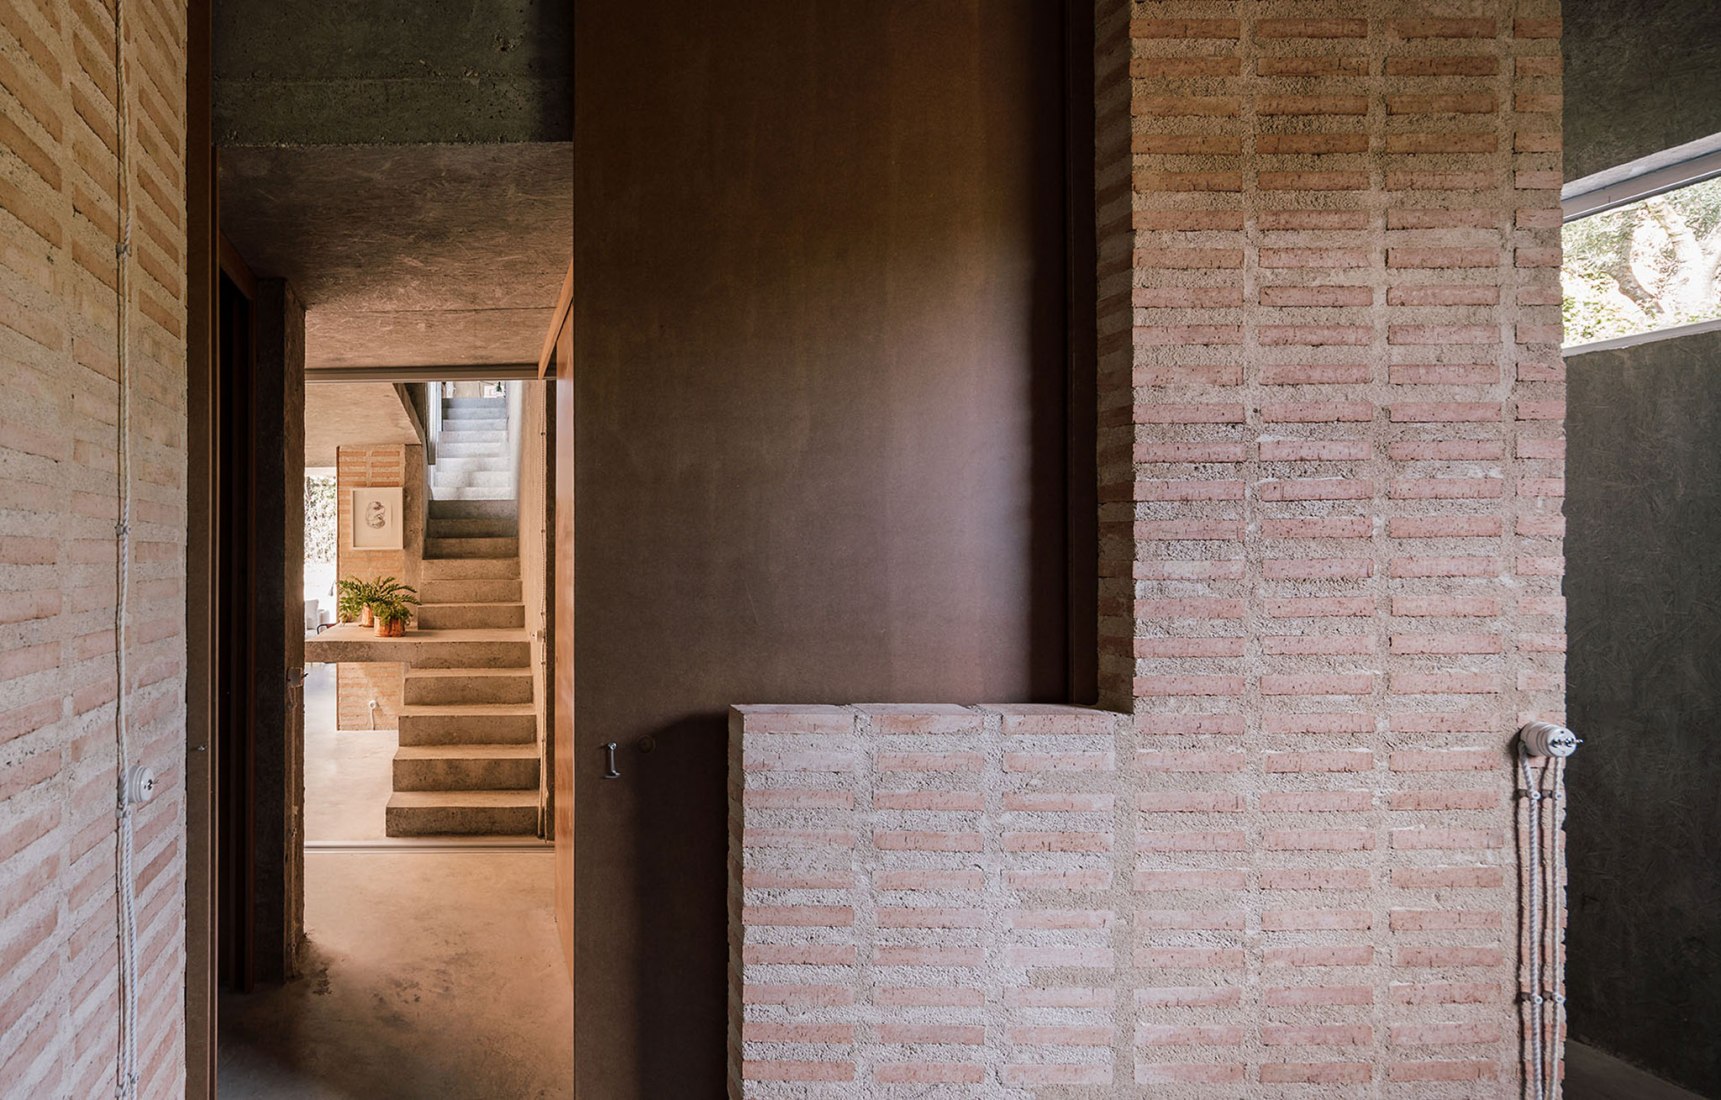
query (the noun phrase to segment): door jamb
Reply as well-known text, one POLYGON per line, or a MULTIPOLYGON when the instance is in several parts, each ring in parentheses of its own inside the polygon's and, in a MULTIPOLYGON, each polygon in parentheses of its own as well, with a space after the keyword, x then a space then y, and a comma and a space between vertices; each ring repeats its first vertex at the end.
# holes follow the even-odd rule
POLYGON ((187 15, 186 102, 187 286, 187 379, 186 716, 185 775, 186 850, 185 1093, 187 1100, 203 1100, 216 1096, 217 1012, 215 950, 215 747, 214 743, 216 623, 218 609, 216 528, 218 409, 215 333, 216 288, 219 272, 216 223, 217 183, 213 151, 212 84, 212 0, 189 0, 187 15))

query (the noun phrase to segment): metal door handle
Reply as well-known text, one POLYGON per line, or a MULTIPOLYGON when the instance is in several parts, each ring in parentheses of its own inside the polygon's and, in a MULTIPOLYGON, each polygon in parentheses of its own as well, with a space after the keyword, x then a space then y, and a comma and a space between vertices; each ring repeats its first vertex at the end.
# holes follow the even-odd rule
POLYGON ((611 741, 604 745, 606 756, 606 771, 601 778, 608 779, 619 779, 620 775, 616 763, 617 742, 611 741))

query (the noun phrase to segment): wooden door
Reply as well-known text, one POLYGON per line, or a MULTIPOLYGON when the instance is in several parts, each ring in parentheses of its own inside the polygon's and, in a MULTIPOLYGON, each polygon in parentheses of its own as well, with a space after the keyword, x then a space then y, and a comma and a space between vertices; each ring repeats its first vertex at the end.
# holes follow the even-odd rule
POLYGON ((554 357, 554 464, 555 504, 553 615, 554 633, 553 707, 554 813, 556 920, 571 981, 574 963, 574 813, 573 708, 574 612, 573 600, 574 448, 571 314, 557 333, 554 357))
POLYGON ((721 1095, 725 1059, 727 706, 735 703, 1068 701, 1071 695, 1066 476, 1068 339, 1063 10, 1044 0, 911 4, 760 0, 740 5, 589 0, 576 6, 575 377, 557 370, 568 447, 579 430, 577 469, 558 473, 559 491, 579 498, 578 529, 558 536, 579 609, 576 698, 557 705, 578 724, 571 762, 578 784, 577 1062, 582 1087, 605 1100, 721 1095), (605 779, 605 743, 617 742, 619 778, 605 779))

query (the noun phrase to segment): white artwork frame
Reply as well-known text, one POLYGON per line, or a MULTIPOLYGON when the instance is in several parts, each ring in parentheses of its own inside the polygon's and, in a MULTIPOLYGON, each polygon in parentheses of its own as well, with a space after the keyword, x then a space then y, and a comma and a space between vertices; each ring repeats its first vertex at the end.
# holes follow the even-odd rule
POLYGON ((356 550, 398 550, 404 548, 403 489, 398 487, 355 487, 351 491, 349 519, 350 548, 356 550))

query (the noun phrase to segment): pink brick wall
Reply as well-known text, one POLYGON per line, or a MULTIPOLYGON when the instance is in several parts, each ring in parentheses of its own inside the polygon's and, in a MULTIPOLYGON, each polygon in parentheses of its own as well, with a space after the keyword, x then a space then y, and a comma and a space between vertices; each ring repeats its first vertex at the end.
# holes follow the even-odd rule
POLYGON ((1559 356, 1559 45, 1556 3, 1137 3, 1101 3, 1098 48, 1103 711, 743 709, 732 735, 732 1095, 861 1095, 898 1080, 972 1086, 956 1095, 1137 1095, 1279 1096, 1304 1083, 1420 1098, 1517 1096, 1519 958, 1511 735, 1524 720, 1563 713, 1563 371, 1559 356))
MULTIPOLYGON (((408 518, 423 507, 422 448, 399 444, 341 446, 337 450, 337 576, 371 579, 387 575, 418 588, 421 569, 421 544, 415 545, 415 538, 422 538, 422 523, 410 517, 407 522, 403 550, 358 550, 351 547, 351 489, 363 487, 403 487, 403 500, 408 518)), ((341 663, 336 666, 337 725, 342 730, 396 729, 403 697, 405 665, 377 661, 373 663, 341 663), (373 714, 369 704, 373 699, 378 704, 373 714)))
MULTIPOLYGON (((112 6, 94 1, 0 3, 0 385, 6 396, 0 411, 0 1092, 9 1097, 93 1097, 113 1094, 117 1037, 115 700, 117 330, 118 147, 112 6)), ((135 860, 141 959, 139 1057, 143 1096, 168 1097, 184 1092, 184 665, 185 395, 184 6, 173 0, 128 2, 132 237, 129 363, 132 410, 132 575, 127 636, 131 757, 156 769, 162 790, 136 817, 135 860)))

